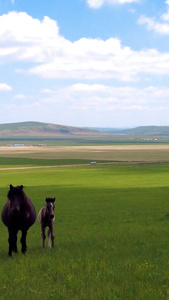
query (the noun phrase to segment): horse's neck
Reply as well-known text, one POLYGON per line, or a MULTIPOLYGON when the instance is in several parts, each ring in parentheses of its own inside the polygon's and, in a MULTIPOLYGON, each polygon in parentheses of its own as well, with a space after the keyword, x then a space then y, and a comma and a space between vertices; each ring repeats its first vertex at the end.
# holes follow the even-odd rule
POLYGON ((47 205, 45 205, 44 208, 44 216, 47 216, 48 214, 47 209, 47 205))

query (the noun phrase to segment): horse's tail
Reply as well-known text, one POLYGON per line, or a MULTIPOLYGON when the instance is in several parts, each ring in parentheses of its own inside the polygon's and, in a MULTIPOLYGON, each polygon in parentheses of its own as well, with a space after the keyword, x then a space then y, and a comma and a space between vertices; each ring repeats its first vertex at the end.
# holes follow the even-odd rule
POLYGON ((41 208, 38 214, 37 219, 40 224, 42 223, 42 217, 43 209, 45 208, 41 208))

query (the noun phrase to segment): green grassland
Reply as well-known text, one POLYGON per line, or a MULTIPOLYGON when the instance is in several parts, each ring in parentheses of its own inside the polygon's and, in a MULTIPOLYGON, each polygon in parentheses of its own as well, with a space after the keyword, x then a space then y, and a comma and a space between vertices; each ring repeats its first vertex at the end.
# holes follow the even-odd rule
MULTIPOLYGON (((55 249, 41 248, 40 226, 37 221, 29 231, 27 239, 28 251, 24 256, 20 251, 11 258, 8 257, 7 228, 1 223, 0 252, 0 299, 20 299, 95 300, 158 300, 169 299, 169 164, 152 164, 102 165, 21 170, 0 170, 0 210, 4 204, 10 182, 14 185, 23 184, 27 195, 31 198, 36 208, 37 212, 44 203, 47 196, 56 197, 55 220, 55 249)), ((13 165, 20 165, 17 159, 13 165)), ((3 159, 1 159, 0 165, 3 165, 3 159)))
MULTIPOLYGON (((50 159, 24 158, 25 157, 21 158, 5 157, 4 158, 0 157, 0 168, 9 168, 14 167, 12 168, 25 167, 31 167, 50 166, 71 165, 72 164, 76 165, 83 164, 89 164, 91 160, 87 159, 50 159)), ((104 160, 101 161, 105 162, 104 160)))
MULTIPOLYGON (((83 136, 69 135, 53 136, 44 136, 39 133, 36 137, 30 136, 19 136, 3 137, 2 138, 0 134, 0 146, 4 146, 8 145, 17 144, 33 145, 36 146, 40 144, 45 144, 48 146, 82 146, 91 145, 89 146, 96 145, 134 145, 132 144, 139 145, 148 145, 169 144, 169 135, 157 135, 159 136, 148 134, 146 136, 138 135, 121 135, 111 133, 107 134, 101 134, 98 136, 88 136, 87 134, 83 136)), ((0 132, 1 134, 1 129, 0 132)))

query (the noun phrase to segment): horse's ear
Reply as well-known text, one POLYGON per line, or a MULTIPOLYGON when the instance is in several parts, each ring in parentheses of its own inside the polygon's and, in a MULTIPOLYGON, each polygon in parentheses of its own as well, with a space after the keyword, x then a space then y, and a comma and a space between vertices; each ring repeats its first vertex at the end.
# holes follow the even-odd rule
POLYGON ((47 204, 48 203, 51 202, 55 202, 55 198, 49 198, 51 197, 47 198, 46 199, 47 204))
POLYGON ((54 203, 55 202, 55 198, 49 198, 50 202, 54 203))
POLYGON ((22 186, 21 184, 20 189, 23 190, 23 185, 22 186))
POLYGON ((13 185, 11 183, 10 185, 10 190, 14 189, 13 188, 13 185))

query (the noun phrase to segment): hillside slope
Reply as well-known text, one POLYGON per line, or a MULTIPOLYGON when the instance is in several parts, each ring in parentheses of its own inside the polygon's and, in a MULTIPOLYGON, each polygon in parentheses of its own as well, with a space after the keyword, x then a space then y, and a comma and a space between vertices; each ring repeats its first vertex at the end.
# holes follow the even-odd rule
POLYGON ((84 128, 69 126, 59 125, 55 124, 38 122, 33 122, 29 121, 27 122, 23 122, 4 124, 0 124, 0 138, 17 137, 54 137, 75 136, 79 137, 106 136, 113 136, 124 135, 129 137, 133 136, 138 137, 160 137, 169 136, 169 126, 142 126, 134 128, 127 129, 105 128, 84 128))
POLYGON ((146 136, 144 137, 151 136, 157 137, 160 136, 169 136, 169 126, 139 126, 141 127, 131 128, 132 129, 119 130, 118 133, 124 134, 130 136, 128 135, 139 136, 146 136))
POLYGON ((97 130, 93 130, 75 127, 58 125, 54 124, 37 122, 18 122, 20 123, 0 124, 0 137, 45 137, 66 136, 96 136, 101 135, 101 132, 97 130))

